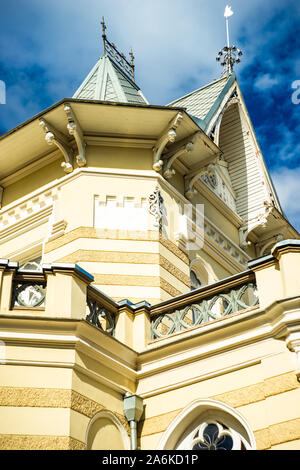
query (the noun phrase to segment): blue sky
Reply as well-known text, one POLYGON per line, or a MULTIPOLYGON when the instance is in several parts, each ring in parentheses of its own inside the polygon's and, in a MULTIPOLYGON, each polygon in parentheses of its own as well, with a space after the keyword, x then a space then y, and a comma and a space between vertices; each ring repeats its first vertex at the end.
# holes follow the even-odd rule
MULTIPOLYGON (((48 3, 37 0, 11 0, 2 4, 0 23, 0 79, 6 83, 6 105, 0 105, 0 135, 63 98, 71 97, 103 51, 101 36, 101 19, 104 14, 107 25, 107 35, 125 54, 132 46, 136 59, 136 80, 151 104, 165 104, 219 77, 222 69, 215 60, 216 54, 225 44, 226 34, 223 13, 227 0, 152 0, 146 3, 138 0, 52 0, 48 3)), ((236 69, 238 80, 264 156, 284 210, 293 225, 300 231, 300 123, 299 118, 300 106, 292 103, 292 83, 300 78, 299 38, 300 34, 300 0, 252 0, 248 2, 240 0, 227 1, 235 13, 230 19, 230 31, 231 41, 244 51, 242 62, 236 69)))

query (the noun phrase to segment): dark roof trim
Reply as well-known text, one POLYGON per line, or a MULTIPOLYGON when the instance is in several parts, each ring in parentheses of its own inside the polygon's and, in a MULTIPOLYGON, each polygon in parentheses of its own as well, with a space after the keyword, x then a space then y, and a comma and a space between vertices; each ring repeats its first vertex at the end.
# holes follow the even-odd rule
POLYGON ((204 131, 206 130, 213 116, 214 116, 222 102, 225 96, 231 87, 234 83, 236 79, 236 74, 233 72, 223 88, 221 92, 204 119, 205 125, 204 131))

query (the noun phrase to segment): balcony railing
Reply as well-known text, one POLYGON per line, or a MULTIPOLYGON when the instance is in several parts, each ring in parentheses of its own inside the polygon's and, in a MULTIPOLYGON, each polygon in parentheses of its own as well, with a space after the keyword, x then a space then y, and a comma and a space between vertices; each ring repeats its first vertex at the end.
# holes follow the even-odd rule
POLYGON ((86 320, 106 333, 113 336, 115 331, 115 318, 118 307, 116 303, 111 299, 106 296, 99 290, 92 286, 88 286, 87 293, 87 311, 86 320))
POLYGON ((164 310, 162 314, 155 314, 155 308, 153 309, 151 317, 151 336, 153 340, 174 334, 179 333, 202 324, 217 320, 227 316, 253 307, 259 305, 258 293, 253 275, 245 275, 243 272, 240 276, 232 277, 211 285, 195 290, 180 301, 177 300, 178 308, 164 310))
MULTIPOLYGON (((231 277, 164 301, 152 306, 145 301, 134 305, 130 302, 124 301, 118 303, 90 284, 93 279, 91 275, 76 265, 60 263, 49 265, 43 265, 42 271, 19 271, 17 263, 0 260, 0 265, 5 267, 5 272, 11 279, 12 285, 9 303, 9 309, 45 310, 47 315, 60 315, 63 310, 67 316, 83 319, 107 335, 119 337, 116 331, 117 319, 124 310, 131 313, 133 318, 143 311, 150 321, 151 329, 151 339, 155 340, 168 337, 211 322, 215 322, 230 315, 258 306, 259 302, 254 271, 249 270, 231 277), (74 278, 74 289, 78 288, 77 282, 82 281, 86 286, 86 293, 80 290, 76 291, 86 297, 81 298, 64 300, 60 289, 62 284, 66 286, 64 296, 72 296, 71 283, 65 279, 69 277, 74 278), (48 275, 52 276, 50 285, 48 275), (62 301, 65 303, 62 311, 62 301), (56 292, 58 296, 56 301, 56 292)), ((122 323, 119 323, 119 333, 122 323)))
POLYGON ((11 306, 12 309, 16 307, 33 309, 36 308, 45 308, 46 288, 46 278, 43 272, 25 271, 16 271, 13 281, 12 293, 11 306))

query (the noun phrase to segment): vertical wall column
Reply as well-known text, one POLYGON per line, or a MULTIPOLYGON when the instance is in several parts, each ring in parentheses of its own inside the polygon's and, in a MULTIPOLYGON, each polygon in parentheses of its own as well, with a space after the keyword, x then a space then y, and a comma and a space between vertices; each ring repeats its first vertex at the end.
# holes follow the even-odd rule
POLYGON ((119 302, 120 306, 116 320, 115 337, 117 339, 136 351, 139 352, 146 348, 150 340, 151 331, 150 326, 150 316, 149 309, 150 305, 146 302, 142 302, 133 306, 126 300, 119 302))
POLYGON ((9 311, 11 307, 12 292, 13 286, 13 281, 15 272, 18 268, 18 262, 10 262, 6 259, 1 259, 0 262, 0 311, 9 311))
POLYGON ((50 265, 43 265, 47 280, 46 303, 45 312, 46 316, 51 317, 71 318, 77 320, 86 318, 87 300, 87 287, 94 279, 92 275, 91 275, 75 264, 54 263, 50 265))

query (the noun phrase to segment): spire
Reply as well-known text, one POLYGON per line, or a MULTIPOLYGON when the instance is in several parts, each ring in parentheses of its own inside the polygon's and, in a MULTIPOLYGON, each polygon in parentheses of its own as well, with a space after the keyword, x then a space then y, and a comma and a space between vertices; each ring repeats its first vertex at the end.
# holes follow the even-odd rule
POLYGON ((131 58, 130 63, 126 58, 124 54, 119 52, 116 47, 114 43, 109 42, 105 32, 107 28, 105 24, 104 18, 103 16, 101 24, 102 26, 102 34, 104 51, 104 55, 110 56, 117 65, 135 82, 135 73, 134 58, 132 48, 129 54, 131 58))
POLYGON ((106 38, 106 34, 105 32, 107 28, 105 24, 104 17, 102 17, 102 23, 101 21, 102 29, 102 36, 103 40, 104 52, 104 56, 106 53, 106 49, 105 44, 106 38))
POLYGON ((222 76, 226 75, 230 75, 233 71, 234 64, 240 62, 240 56, 242 56, 242 51, 236 48, 236 46, 230 46, 229 35, 229 18, 234 14, 230 6, 226 5, 224 15, 226 23, 227 45, 221 50, 220 50, 216 59, 218 61, 222 60, 221 64, 224 68, 222 74, 222 76))
POLYGON ((108 41, 106 34, 107 28, 103 17, 101 24, 102 28, 102 34, 104 54, 98 61, 75 93, 73 98, 80 99, 120 102, 124 103, 149 104, 141 91, 135 82, 135 75, 134 56, 131 48, 129 55, 131 59, 127 60, 124 54, 119 52, 114 44, 108 41))

